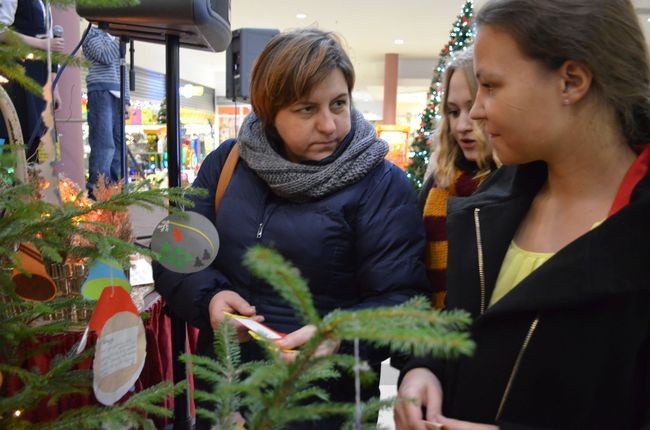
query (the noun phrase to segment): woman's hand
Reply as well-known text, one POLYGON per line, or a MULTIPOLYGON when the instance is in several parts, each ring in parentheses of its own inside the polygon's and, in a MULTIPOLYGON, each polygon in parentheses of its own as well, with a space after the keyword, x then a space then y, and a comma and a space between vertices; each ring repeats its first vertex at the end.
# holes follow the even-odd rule
POLYGON ((54 52, 63 52, 65 48, 65 42, 63 38, 37 38, 30 36, 23 35, 19 33, 16 34, 28 45, 41 50, 46 51, 48 46, 48 39, 50 46, 50 50, 54 52))
MULTIPOLYGON (((295 351, 289 351, 300 347, 309 341, 316 331, 316 327, 313 325, 307 325, 287 335, 283 338, 275 342, 282 352, 281 353, 282 359, 286 362, 292 362, 296 357, 299 352, 295 351)), ((340 346, 340 341, 326 340, 320 344, 314 353, 312 357, 320 357, 330 355, 336 353, 340 346)))
MULTIPOLYGON (((51 51, 62 53, 65 49, 65 42, 63 38, 50 38, 50 47, 51 51)), ((43 50, 47 50, 47 39, 43 39, 44 43, 44 47, 43 50)))
MULTIPOLYGON (((264 322, 264 317, 256 314, 255 306, 252 306, 237 293, 229 290, 224 290, 214 295, 210 301, 209 306, 209 312, 211 327, 216 330, 219 325, 227 318, 224 312, 232 313, 249 317, 255 321, 260 322, 264 322)), ((240 343, 250 340, 247 328, 240 324, 233 321, 235 325, 238 339, 240 343)))
POLYGON ((441 385, 438 379, 430 370, 423 368, 415 368, 406 373, 402 381, 398 391, 398 398, 394 410, 394 418, 397 430, 426 430, 424 420, 437 423, 436 418, 441 414, 443 394, 441 385), (426 408, 426 417, 423 416, 422 407, 426 408))

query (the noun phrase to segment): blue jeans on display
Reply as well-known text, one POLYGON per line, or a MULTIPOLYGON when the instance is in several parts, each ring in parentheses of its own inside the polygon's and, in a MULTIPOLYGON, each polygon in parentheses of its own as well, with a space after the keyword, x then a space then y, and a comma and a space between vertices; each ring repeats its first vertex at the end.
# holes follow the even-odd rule
POLYGON ((89 144, 90 148, 89 163, 89 176, 87 187, 91 193, 100 175, 104 175, 107 182, 116 182, 122 178, 120 153, 122 145, 120 137, 120 106, 121 100, 106 90, 88 91, 87 118, 89 129, 89 144))

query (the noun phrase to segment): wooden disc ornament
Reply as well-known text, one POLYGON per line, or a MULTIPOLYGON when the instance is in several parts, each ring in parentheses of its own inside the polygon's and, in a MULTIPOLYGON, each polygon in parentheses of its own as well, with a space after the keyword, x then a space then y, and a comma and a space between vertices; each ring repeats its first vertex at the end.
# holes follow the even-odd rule
POLYGON ((159 263, 169 270, 180 273, 192 273, 197 272, 207 267, 215 260, 219 247, 219 236, 213 223, 202 215, 195 212, 184 212, 177 214, 172 214, 161 221, 155 228, 151 242, 151 249, 160 254, 159 263))

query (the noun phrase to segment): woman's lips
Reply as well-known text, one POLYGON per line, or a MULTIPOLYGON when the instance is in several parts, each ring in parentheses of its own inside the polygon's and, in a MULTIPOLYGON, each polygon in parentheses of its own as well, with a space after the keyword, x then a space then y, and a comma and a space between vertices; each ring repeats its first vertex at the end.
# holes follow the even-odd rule
POLYGON ((476 141, 472 139, 461 139, 459 142, 459 144, 462 148, 467 149, 471 149, 475 147, 476 145, 476 141))

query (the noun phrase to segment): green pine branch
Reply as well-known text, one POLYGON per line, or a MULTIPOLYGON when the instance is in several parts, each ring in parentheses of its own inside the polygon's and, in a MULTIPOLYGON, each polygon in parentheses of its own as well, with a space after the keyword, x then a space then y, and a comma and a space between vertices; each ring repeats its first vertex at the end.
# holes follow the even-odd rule
MULTIPOLYGON (((346 374, 351 375, 357 364, 353 356, 341 354, 319 357, 314 355, 318 347, 325 341, 347 341, 356 339, 400 352, 449 358, 472 354, 474 346, 466 332, 470 321, 469 315, 461 311, 444 312, 432 310, 426 297, 416 298, 398 306, 356 310, 335 310, 321 319, 317 313, 307 286, 296 269, 273 250, 256 245, 249 250, 244 259, 245 265, 256 275, 271 285, 275 290, 296 312, 305 324, 316 325, 316 333, 300 350, 293 362, 287 364, 282 361, 273 342, 263 339, 259 341, 266 351, 267 359, 263 361, 239 364, 238 344, 230 324, 223 324, 215 334, 215 347, 216 359, 190 356, 195 375, 207 381, 214 389, 210 392, 195 391, 195 397, 211 407, 201 407, 200 416, 211 419, 220 429, 235 429, 237 412, 243 412, 248 430, 280 429, 292 422, 338 416, 347 418, 350 429, 356 405, 332 402, 328 392, 319 384, 346 374)), ((362 405, 364 428, 374 428, 374 419, 378 410, 392 405, 392 401, 374 399, 362 405)), ((376 378, 367 363, 361 362, 359 368, 363 381, 371 381, 376 378)))

